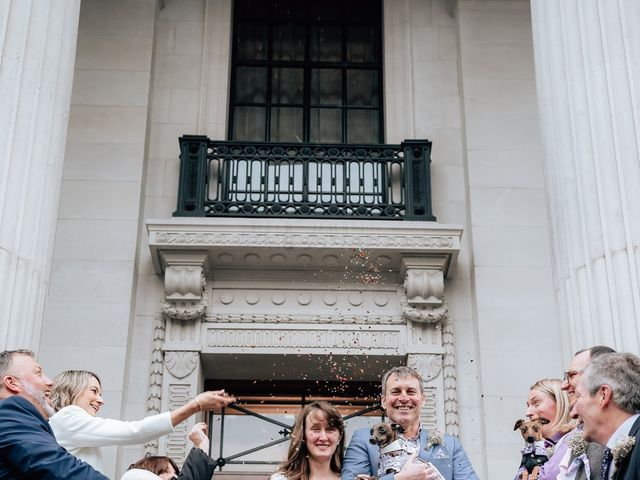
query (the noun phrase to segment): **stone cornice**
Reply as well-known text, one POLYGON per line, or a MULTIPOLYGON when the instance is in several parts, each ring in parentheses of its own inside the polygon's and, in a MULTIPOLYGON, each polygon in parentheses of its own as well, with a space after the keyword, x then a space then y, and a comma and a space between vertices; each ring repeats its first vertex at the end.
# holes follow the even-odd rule
POLYGON ((277 219, 211 218, 174 218, 166 220, 147 220, 149 243, 156 272, 160 274, 164 272, 166 264, 163 258, 166 253, 172 251, 206 250, 213 256, 220 252, 266 248, 271 249, 304 250, 310 253, 331 251, 335 252, 365 249, 380 254, 445 254, 448 260, 444 268, 445 276, 450 264, 454 263, 459 250, 462 231, 461 226, 441 225, 433 222, 367 221, 277 219))

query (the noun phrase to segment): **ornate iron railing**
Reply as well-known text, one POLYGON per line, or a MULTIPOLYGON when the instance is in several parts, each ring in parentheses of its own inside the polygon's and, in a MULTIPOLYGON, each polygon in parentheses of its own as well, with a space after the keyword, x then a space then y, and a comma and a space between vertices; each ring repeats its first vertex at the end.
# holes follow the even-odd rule
MULTIPOLYGON (((215 459, 218 469, 221 470, 226 466, 231 465, 278 465, 284 459, 262 460, 251 460, 242 458, 254 453, 285 442, 289 441, 293 429, 293 425, 287 424, 257 413, 236 404, 232 404, 225 408, 235 410, 263 421, 283 428, 278 432, 281 437, 273 441, 255 446, 242 451, 229 454, 225 454, 225 409, 223 408, 221 414, 218 429, 214 429, 214 415, 211 411, 208 418, 210 446, 208 454, 215 459), (212 450, 214 433, 218 435, 218 441, 219 447, 218 456, 216 459, 212 450)), ((380 404, 376 404, 341 417, 345 422, 352 418, 362 416, 371 412, 380 411, 381 420, 385 418, 385 413, 380 404)))
POLYGON ((365 145, 257 143, 230 141, 214 141, 205 136, 186 135, 180 138, 181 162, 177 209, 173 216, 227 216, 353 218, 370 219, 435 221, 431 204, 430 161, 431 142, 427 140, 407 140, 399 145, 365 145))

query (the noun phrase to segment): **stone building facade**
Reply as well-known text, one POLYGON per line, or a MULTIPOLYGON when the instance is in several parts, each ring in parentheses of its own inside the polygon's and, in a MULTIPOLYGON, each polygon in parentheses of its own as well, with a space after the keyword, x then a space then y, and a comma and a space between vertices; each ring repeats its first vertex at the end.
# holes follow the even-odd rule
MULTIPOLYGON (((0 338, 3 347, 33 347, 50 375, 71 367, 97 371, 104 382, 105 416, 131 419, 187 402, 203 385, 261 385, 264 380, 324 382, 375 382, 389 365, 411 364, 423 373, 428 394, 422 422, 459 436, 481 478, 505 478, 516 469, 520 441, 510 428, 523 414, 527 388, 540 377, 559 377, 573 350, 599 342, 634 352, 640 347, 636 312, 640 305, 636 256, 640 236, 632 221, 637 206, 640 115, 638 100, 640 54, 638 2, 483 0, 382 0, 381 7, 383 144, 426 138, 431 141, 431 202, 436 221, 288 219, 236 217, 175 217, 180 167, 178 137, 199 134, 215 140, 228 140, 233 56, 233 0, 37 1, 12 0, 0 7, 2 65, 0 126, 0 280, 2 296, 0 338)), ((109 476, 115 476, 146 450, 142 445, 109 449, 109 476)), ((186 450, 185 425, 150 448, 180 458, 186 450)), ((228 478, 264 477, 273 465, 225 466, 228 478)), ((269 396, 267 388, 255 386, 255 396, 269 396)))

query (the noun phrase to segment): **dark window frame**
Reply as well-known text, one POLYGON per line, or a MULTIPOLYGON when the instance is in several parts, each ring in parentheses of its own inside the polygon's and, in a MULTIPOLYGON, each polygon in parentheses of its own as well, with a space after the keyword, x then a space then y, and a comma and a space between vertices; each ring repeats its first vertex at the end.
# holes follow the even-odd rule
MULTIPOLYGON (((310 18, 310 1, 295 2, 295 6, 304 9, 303 21, 299 23, 291 21, 285 22, 274 20, 274 5, 284 2, 277 0, 259 0, 263 5, 270 4, 267 18, 240 18, 242 7, 238 8, 239 3, 252 0, 235 0, 233 9, 231 70, 227 138, 231 140, 273 141, 271 129, 274 108, 287 107, 302 108, 302 134, 301 143, 311 143, 311 117, 312 109, 324 109, 339 110, 341 118, 341 141, 336 143, 346 144, 371 143, 384 143, 384 135, 383 30, 382 0, 365 0, 372 10, 360 18, 343 14, 349 9, 343 5, 362 4, 363 0, 344 0, 340 2, 334 2, 334 8, 343 8, 342 12, 333 15, 339 19, 317 21, 310 18), (341 76, 341 105, 311 104, 311 73, 313 69, 339 69, 341 76), (304 60, 273 60, 274 27, 285 25, 303 26, 305 42, 304 49, 304 60), (303 88, 302 103, 275 103, 272 98, 273 88, 272 81, 274 68, 287 68, 287 67, 303 69, 303 88), (351 70, 376 70, 375 77, 377 81, 377 105, 371 106, 348 105, 347 100, 347 73, 351 70), (313 27, 332 27, 338 26, 341 30, 341 61, 311 61, 311 32, 313 27), (236 84, 239 67, 266 67, 266 89, 264 102, 237 102, 236 84), (239 58, 237 35, 240 24, 245 25, 267 25, 266 60, 251 60, 239 58), (377 59, 372 62, 347 62, 348 30, 352 27, 368 27, 374 30, 374 44, 372 48, 377 59), (248 139, 235 137, 234 126, 237 107, 253 107, 263 108, 265 113, 263 139, 248 139), (377 137, 373 142, 349 141, 348 113, 357 110, 377 111, 377 137)), ((330 143, 316 139, 312 143, 330 143)), ((326 8, 332 5, 328 2, 326 8)))

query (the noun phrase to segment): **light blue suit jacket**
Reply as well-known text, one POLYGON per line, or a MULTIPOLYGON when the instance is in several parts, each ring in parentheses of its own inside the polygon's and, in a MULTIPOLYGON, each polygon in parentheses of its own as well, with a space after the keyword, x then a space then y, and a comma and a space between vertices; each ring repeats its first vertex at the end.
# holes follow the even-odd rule
MULTIPOLYGON (((425 451, 428 433, 424 428, 420 434, 420 448, 419 457, 432 463, 440 472, 446 480, 479 480, 473 468, 458 439, 449 435, 444 436, 444 445, 437 445, 425 451)), ((370 434, 368 428, 358 430, 354 433, 346 452, 341 475, 341 480, 354 480, 357 474, 377 475, 379 456, 379 447, 369 442, 370 434)), ((389 474, 381 477, 381 480, 394 480, 394 474, 389 474)))

